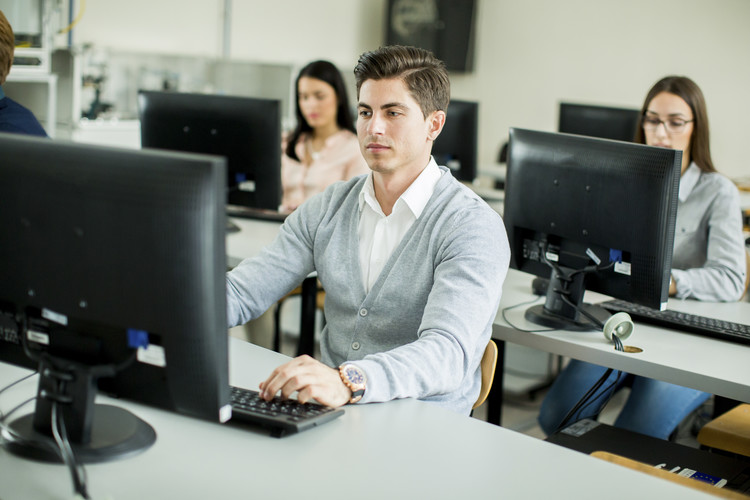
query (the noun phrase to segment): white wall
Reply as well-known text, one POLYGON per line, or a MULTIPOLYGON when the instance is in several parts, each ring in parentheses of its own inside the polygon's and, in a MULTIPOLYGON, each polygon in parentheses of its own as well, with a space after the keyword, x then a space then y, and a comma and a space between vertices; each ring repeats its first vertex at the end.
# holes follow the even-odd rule
MULTIPOLYGON (((478 0, 475 66, 474 73, 452 76, 453 97, 480 100, 480 161, 493 163, 510 126, 556 130, 558 102, 562 100, 639 107, 650 85, 666 74, 684 74, 694 79, 706 94, 712 130, 712 148, 717 167, 731 177, 749 176, 743 147, 750 130, 750 101, 746 96, 750 80, 750 0, 478 0)), ((232 0, 231 58, 299 64, 324 57, 344 68, 353 67, 359 54, 384 43, 385 0, 232 0)), ((115 49, 220 56, 222 48, 223 0, 100 0, 87 2, 87 11, 75 34, 75 43, 88 42, 115 49)))

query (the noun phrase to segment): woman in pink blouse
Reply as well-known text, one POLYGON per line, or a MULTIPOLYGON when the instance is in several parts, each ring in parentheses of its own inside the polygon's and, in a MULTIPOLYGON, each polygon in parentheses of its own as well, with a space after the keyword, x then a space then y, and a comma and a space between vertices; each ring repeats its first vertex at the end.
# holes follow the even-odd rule
POLYGON ((368 173, 369 169, 361 153, 357 139, 343 79, 337 68, 328 61, 314 61, 301 70, 296 81, 296 110, 297 126, 285 139, 283 144, 282 167, 281 171, 283 192, 281 211, 290 212, 314 194, 321 192, 334 181, 347 180, 358 175, 368 173))

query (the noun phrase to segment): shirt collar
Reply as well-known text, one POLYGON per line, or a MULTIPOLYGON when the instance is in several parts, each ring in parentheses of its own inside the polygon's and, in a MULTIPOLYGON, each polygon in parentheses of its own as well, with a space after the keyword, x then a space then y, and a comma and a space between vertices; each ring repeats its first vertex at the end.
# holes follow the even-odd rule
MULTIPOLYGON (((419 175, 399 198, 394 205, 394 211, 400 205, 405 205, 413 214, 415 218, 419 218, 434 191, 436 185, 443 173, 437 165, 432 156, 428 164, 419 175)), ((383 213, 375 197, 372 172, 368 176, 359 194, 359 210, 361 211, 366 203, 378 213, 383 213)))
POLYGON ((689 166, 681 177, 680 181, 678 198, 681 202, 685 202, 692 192, 698 181, 701 174, 701 170, 693 161, 689 166))

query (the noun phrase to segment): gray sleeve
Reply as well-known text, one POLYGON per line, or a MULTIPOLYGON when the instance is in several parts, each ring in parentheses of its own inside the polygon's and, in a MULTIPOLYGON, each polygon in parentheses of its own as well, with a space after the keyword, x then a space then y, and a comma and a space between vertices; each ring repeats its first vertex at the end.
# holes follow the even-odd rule
POLYGON ((423 399, 455 391, 475 378, 479 361, 490 337, 492 324, 496 315, 509 262, 510 252, 504 226, 499 216, 488 208, 484 213, 466 210, 439 245, 434 270, 433 283, 422 317, 417 340, 386 352, 370 355, 355 363, 367 373, 368 387, 361 402, 379 402, 408 397, 423 399))
POLYGON ((263 249, 259 255, 246 259, 226 275, 227 287, 227 319, 229 327, 240 325, 258 317, 283 296, 301 283, 314 269, 312 253, 312 246, 314 231, 309 231, 309 227, 316 227, 313 221, 316 211, 314 205, 304 204, 290 215, 282 225, 277 236, 271 244, 263 249))
POLYGON ((746 273, 746 253, 742 228, 742 223, 738 192, 732 183, 728 180, 721 185, 720 191, 708 207, 708 235, 706 261, 703 267, 681 270, 673 268, 672 273, 677 289, 676 297, 683 299, 688 298, 707 301, 737 301, 744 292, 744 285, 746 273))

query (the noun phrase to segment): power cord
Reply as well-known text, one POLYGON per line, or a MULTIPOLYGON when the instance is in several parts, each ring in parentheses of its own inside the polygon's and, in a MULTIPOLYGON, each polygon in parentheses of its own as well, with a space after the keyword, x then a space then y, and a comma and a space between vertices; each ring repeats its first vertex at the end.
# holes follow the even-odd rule
POLYGON ((539 301, 545 297, 537 297, 532 300, 523 302, 510 306, 503 308, 501 312, 503 320, 510 326, 514 329, 522 332, 531 333, 540 333, 552 331, 556 330, 555 328, 543 329, 525 329, 517 326, 512 323, 508 318, 506 314, 507 311, 515 309, 519 307, 530 305, 535 303, 539 301))

